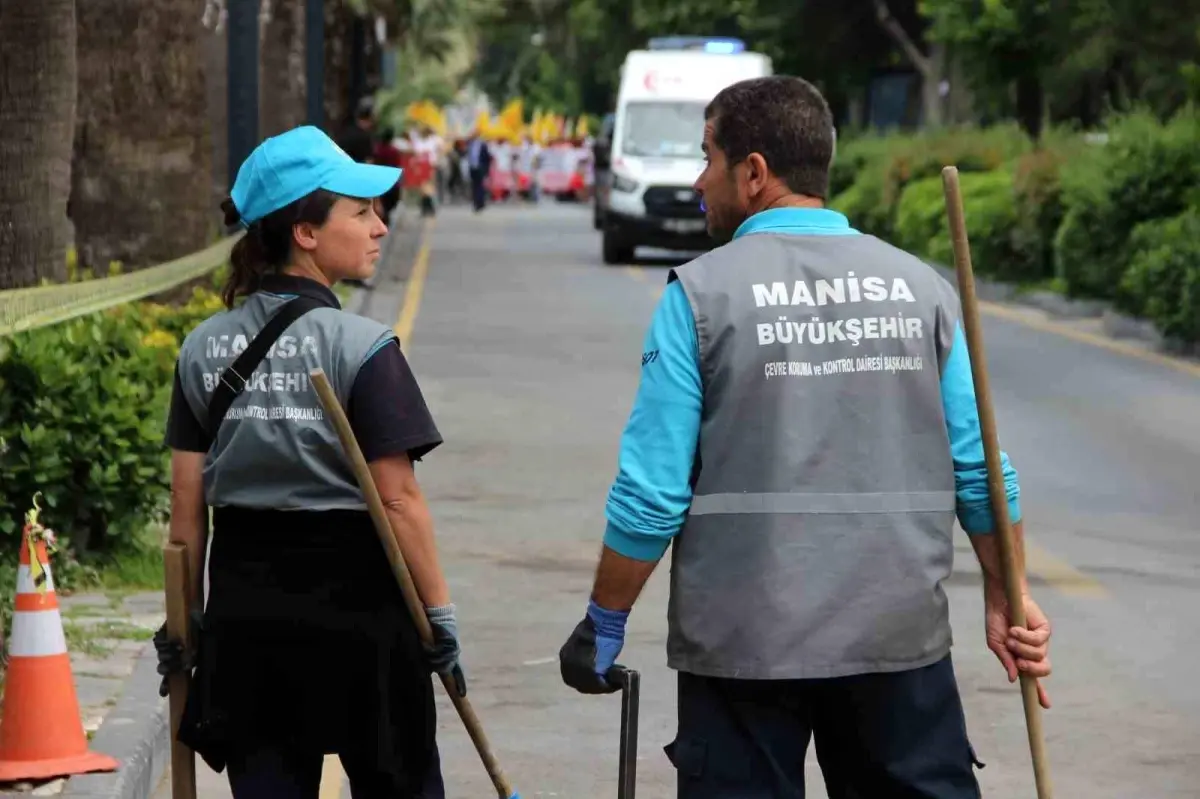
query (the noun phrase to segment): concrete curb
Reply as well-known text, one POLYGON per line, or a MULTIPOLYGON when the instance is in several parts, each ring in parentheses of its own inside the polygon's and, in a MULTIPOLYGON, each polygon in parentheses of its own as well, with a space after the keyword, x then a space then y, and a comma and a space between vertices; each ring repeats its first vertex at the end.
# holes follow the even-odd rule
POLYGON ((127 679, 116 705, 106 716, 90 743, 90 749, 116 758, 120 764, 117 772, 79 775, 68 779, 60 796, 66 799, 149 799, 169 765, 170 755, 168 710, 166 700, 159 697, 158 690, 161 678, 157 673, 157 656, 152 644, 148 644, 139 655, 131 676, 127 679))

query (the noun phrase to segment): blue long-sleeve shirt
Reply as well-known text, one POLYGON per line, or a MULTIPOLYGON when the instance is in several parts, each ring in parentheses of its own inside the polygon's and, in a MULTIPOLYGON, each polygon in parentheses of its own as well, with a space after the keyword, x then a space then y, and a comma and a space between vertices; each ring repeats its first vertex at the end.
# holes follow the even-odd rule
MULTIPOLYGON (((642 373, 634 405, 622 437, 617 474, 607 497, 605 545, 624 556, 645 561, 658 560, 681 529, 692 500, 690 480, 699 437, 703 392, 699 368, 698 340, 691 309, 681 285, 675 281, 665 288, 645 336, 642 373)), ((995 529, 968 349, 960 326, 941 374, 941 392, 955 475, 957 517, 962 528, 970 534, 987 534, 995 529)), ((751 217, 737 231, 734 237, 762 232, 814 235, 857 235, 844 216, 831 210, 790 208, 769 210, 751 217)), ((1018 476, 1004 452, 1001 457, 1011 520, 1015 523, 1021 519, 1018 476)))

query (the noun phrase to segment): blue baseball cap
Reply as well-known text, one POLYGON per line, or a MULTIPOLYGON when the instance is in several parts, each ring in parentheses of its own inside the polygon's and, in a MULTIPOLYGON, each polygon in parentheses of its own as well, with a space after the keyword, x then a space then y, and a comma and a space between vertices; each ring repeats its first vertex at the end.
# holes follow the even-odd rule
POLYGON ((381 196, 397 183, 403 172, 400 168, 356 162, 320 129, 313 126, 301 126, 262 141, 240 167, 230 195, 245 227, 254 222, 318 189, 350 197, 369 199, 381 196))

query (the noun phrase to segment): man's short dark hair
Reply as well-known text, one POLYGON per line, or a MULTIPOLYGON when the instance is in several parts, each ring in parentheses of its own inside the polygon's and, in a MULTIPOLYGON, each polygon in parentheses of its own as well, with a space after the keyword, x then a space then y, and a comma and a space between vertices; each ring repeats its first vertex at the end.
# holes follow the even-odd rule
POLYGON ((713 122, 713 141, 726 156, 731 167, 756 152, 762 156, 772 172, 783 180, 792 192, 826 199, 834 141, 832 114, 824 98, 814 86, 801 78, 789 76, 770 76, 741 81, 721 90, 706 107, 705 119, 713 122))

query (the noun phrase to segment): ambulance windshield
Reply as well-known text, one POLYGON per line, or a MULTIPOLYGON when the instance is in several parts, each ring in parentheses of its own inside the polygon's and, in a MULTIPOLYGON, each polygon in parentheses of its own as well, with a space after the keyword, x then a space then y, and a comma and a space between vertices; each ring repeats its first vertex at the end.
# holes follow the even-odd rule
POLYGON ((653 101, 649 102, 631 102, 627 105, 620 151, 627 156, 699 159, 703 158, 702 146, 705 102, 681 101, 665 102, 653 101))

